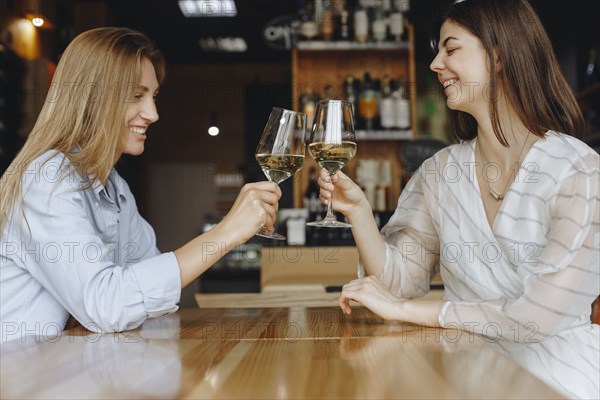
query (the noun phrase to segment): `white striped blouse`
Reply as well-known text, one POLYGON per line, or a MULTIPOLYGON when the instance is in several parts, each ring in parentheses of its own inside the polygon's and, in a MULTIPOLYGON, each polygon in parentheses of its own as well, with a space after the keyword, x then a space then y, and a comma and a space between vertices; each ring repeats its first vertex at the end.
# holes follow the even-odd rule
MULTIPOLYGON (((581 353, 592 354, 591 371, 599 377, 600 327, 590 323, 591 304, 600 292, 600 196, 599 192, 600 156, 577 138, 549 131, 527 153, 508 191, 492 226, 487 221, 475 168, 475 139, 450 146, 424 162, 402 192, 396 211, 381 233, 387 244, 387 260, 380 278, 397 295, 404 298, 420 297, 428 291, 431 279, 439 270, 445 286, 444 305, 438 317, 441 327, 454 327, 496 339, 522 343, 538 343, 568 333, 571 341, 579 334, 582 338, 581 353)), ((363 266, 359 264, 359 276, 366 275, 363 266)), ((490 169, 486 176, 495 177, 495 172, 490 169)))

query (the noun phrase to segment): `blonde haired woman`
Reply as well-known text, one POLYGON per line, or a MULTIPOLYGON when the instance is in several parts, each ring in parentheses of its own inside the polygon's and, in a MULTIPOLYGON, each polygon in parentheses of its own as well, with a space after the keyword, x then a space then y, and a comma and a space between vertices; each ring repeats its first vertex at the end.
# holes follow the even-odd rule
POLYGON ((0 181, 0 302, 0 318, 3 342, 27 335, 48 335, 62 331, 70 313, 89 330, 105 332, 132 329, 148 318, 165 315, 176 310, 182 288, 191 282, 234 246, 249 239, 262 226, 272 227, 281 193, 274 183, 262 182, 245 185, 227 216, 213 229, 172 252, 161 254, 156 247, 155 235, 151 227, 138 213, 134 199, 126 183, 113 168, 122 154, 138 155, 143 152, 147 128, 159 118, 154 101, 165 73, 163 57, 148 38, 139 32, 124 28, 100 28, 85 32, 75 38, 62 55, 43 108, 25 144, 0 181), (218 255, 202 251, 208 244, 218 243, 222 248, 218 255))

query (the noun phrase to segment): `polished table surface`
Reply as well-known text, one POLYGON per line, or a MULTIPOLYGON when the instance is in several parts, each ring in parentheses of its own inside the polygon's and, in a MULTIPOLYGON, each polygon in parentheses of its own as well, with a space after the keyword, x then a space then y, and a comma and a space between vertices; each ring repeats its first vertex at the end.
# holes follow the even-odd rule
POLYGON ((95 334, 76 328, 54 336, 18 339, 2 344, 0 398, 78 398, 193 398, 268 399, 331 398, 338 399, 437 398, 538 398, 563 398, 560 394, 527 371, 487 340, 463 331, 420 327, 413 325, 383 321, 365 308, 356 308, 350 316, 343 315, 338 308, 298 308, 217 309, 184 309, 172 315, 145 322, 140 329, 117 334, 95 334))

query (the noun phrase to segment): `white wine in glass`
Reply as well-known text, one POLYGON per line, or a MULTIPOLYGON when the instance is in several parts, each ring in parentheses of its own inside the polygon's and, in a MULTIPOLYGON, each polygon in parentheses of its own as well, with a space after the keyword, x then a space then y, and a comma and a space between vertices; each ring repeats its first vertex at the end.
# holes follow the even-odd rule
MULTIPOLYGON (((306 116, 302 113, 276 107, 272 110, 256 150, 256 159, 268 180, 278 184, 289 178, 302 168, 305 156, 305 146, 304 137, 306 126, 306 116)), ((286 240, 285 236, 269 231, 266 227, 262 227, 255 235, 280 240, 286 240)))
MULTIPOLYGON (((352 107, 350 102, 339 100, 325 100, 318 103, 308 147, 311 155, 321 168, 329 174, 331 179, 339 171, 355 156, 357 147, 355 141, 355 136, 352 107)), ((333 212, 333 196, 328 205, 327 214, 323 220, 306 223, 310 226, 342 228, 351 227, 350 224, 338 221, 333 212)))

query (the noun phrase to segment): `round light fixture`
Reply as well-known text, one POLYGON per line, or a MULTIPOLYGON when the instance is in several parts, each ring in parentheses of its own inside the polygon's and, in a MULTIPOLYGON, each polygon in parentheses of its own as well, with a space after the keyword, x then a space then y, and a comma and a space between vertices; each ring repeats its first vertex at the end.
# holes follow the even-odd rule
POLYGON ((220 131, 218 127, 214 126, 210 126, 212 127, 209 127, 208 132, 210 136, 216 136, 218 135, 220 131))

